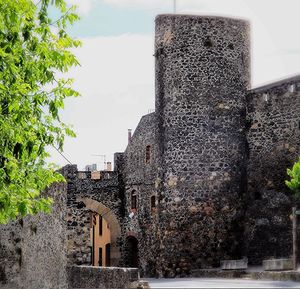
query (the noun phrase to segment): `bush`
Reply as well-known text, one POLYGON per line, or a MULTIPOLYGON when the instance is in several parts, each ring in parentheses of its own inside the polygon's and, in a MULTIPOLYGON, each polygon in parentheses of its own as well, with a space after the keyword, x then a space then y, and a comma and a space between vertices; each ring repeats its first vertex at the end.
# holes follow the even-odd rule
POLYGON ((287 173, 290 177, 290 180, 286 180, 285 183, 299 198, 300 196, 300 156, 298 162, 295 163, 291 169, 287 169, 287 173))

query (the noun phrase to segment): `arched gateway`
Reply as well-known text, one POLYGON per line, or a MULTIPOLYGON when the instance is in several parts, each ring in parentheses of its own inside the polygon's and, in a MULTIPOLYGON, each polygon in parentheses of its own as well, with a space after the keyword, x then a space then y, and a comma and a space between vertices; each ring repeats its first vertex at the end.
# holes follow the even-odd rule
MULTIPOLYGON (((119 266, 121 255, 120 250, 117 245, 117 240, 121 235, 121 228, 118 220, 114 212, 107 207, 101 203, 92 199, 88 198, 83 198, 77 201, 83 202, 87 209, 97 214, 106 220, 107 224, 109 225, 110 235, 109 254, 110 256, 103 265, 114 266, 119 266)), ((97 264, 92 265, 98 265, 100 261, 98 259, 97 264)), ((106 253, 107 251, 108 245, 107 243, 106 248, 106 253)))

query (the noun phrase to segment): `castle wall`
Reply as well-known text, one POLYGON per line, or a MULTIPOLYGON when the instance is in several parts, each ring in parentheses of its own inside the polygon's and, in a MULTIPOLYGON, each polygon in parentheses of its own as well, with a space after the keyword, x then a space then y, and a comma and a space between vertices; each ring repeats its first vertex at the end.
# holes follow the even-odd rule
POLYGON ((248 175, 248 211, 246 217, 246 235, 247 253, 250 263, 260 264, 262 259, 272 257, 289 257, 292 252, 292 224, 290 219, 291 209, 295 203, 293 195, 287 188, 284 183, 287 178, 286 169, 291 167, 294 162, 298 160, 300 149, 300 77, 295 77, 249 91, 248 97, 247 118, 249 129, 247 137, 249 148, 248 175))
POLYGON ((160 148, 161 185, 159 189, 159 201, 158 209, 161 239, 161 255, 160 274, 164 276, 185 275, 193 268, 218 265, 220 259, 240 257, 239 246, 242 236, 242 226, 241 221, 243 210, 242 198, 245 193, 246 179, 245 160, 246 138, 245 134, 246 116, 246 102, 245 95, 250 83, 250 43, 248 22, 229 18, 180 15, 159 15, 156 19, 155 53, 156 59, 156 111, 158 119, 158 129, 157 142, 160 148))
MULTIPOLYGON (((80 171, 73 165, 64 167, 62 171, 68 184, 55 184, 45 194, 54 197, 55 202, 52 215, 28 217, 0 228, 0 287, 4 289, 67 288, 66 266, 68 262, 72 285, 85 284, 88 288, 87 278, 92 284, 99 281, 99 268, 73 267, 71 265, 91 265, 92 244, 90 231, 92 211, 101 215, 109 222, 111 235, 111 266, 132 266, 133 259, 129 237, 137 242, 139 268, 142 276, 185 277, 192 269, 218 266, 220 260, 240 258, 247 255, 250 264, 260 264, 263 259, 275 257, 290 257, 292 250, 291 207, 300 203, 285 186, 286 170, 298 159, 300 148, 300 77, 291 78, 249 91, 250 79, 249 23, 245 21, 227 18, 180 15, 161 15, 156 18, 155 54, 156 60, 156 112, 143 116, 124 153, 115 153, 115 170, 111 172, 97 172, 98 179, 93 179, 91 172, 80 171), (72 277, 80 273, 84 279, 77 281, 72 277), (136 197, 136 207, 133 208, 133 193, 136 197)), ((131 276, 122 269, 116 278, 121 286, 131 276)), ((113 271, 106 269, 101 274, 108 279, 113 271)))
MULTIPOLYGON (((124 159, 125 167, 124 171, 125 189, 125 213, 123 231, 126 246, 126 237, 133 236, 138 240, 139 260, 142 275, 154 276, 156 259, 158 258, 157 253, 158 240, 157 233, 157 215, 155 210, 151 210, 150 198, 153 196, 157 197, 156 192, 155 185, 157 173, 158 151, 158 145, 155 138, 156 121, 155 112, 147 115, 143 116, 133 135, 129 144, 124 154, 124 159), (131 195, 134 191, 137 196, 137 206, 136 210, 131 210, 131 195), (147 160, 146 154, 147 146, 150 146, 150 158, 147 160), (128 215, 134 211, 134 215, 131 219, 128 215)), ((130 256, 125 256, 125 265, 129 266, 130 260, 130 256)), ((126 255, 126 247, 125 252, 126 255)))
POLYGON ((68 289, 66 265, 67 264, 66 255, 66 224, 65 220, 66 202, 66 188, 65 184, 54 184, 42 195, 51 197, 55 200, 51 214, 39 214, 36 216, 29 216, 20 220, 15 222, 11 222, 7 225, 0 225, 0 288, 5 289, 41 289, 50 289, 54 288, 61 289, 68 289))
MULTIPOLYGON (((86 206, 85 199, 90 200, 90 203, 101 204, 100 210, 104 206, 105 206, 102 212, 98 211, 99 207, 95 206, 94 211, 95 212, 103 215, 112 213, 116 218, 118 227, 122 225, 123 212, 122 209, 122 201, 119 192, 119 187, 118 172, 101 172, 101 179, 91 179, 91 172, 79 172, 76 166, 66 166, 61 170, 67 181, 67 223, 68 227, 67 234, 67 248, 68 264, 84 265, 91 265, 91 249, 92 244, 90 235, 91 219, 90 221, 92 209, 86 206)), ((117 245, 121 251, 122 244, 117 244, 117 245)), ((120 263, 115 265, 122 265, 122 261, 120 257, 120 263)))
POLYGON ((124 154, 125 164, 125 176, 126 184, 132 185, 135 184, 154 184, 156 176, 157 156, 157 145, 155 142, 155 124, 156 120, 155 113, 151 113, 142 117, 133 135, 129 144, 126 149, 124 154), (148 163, 146 161, 146 147, 151 146, 150 151, 151 157, 148 163))

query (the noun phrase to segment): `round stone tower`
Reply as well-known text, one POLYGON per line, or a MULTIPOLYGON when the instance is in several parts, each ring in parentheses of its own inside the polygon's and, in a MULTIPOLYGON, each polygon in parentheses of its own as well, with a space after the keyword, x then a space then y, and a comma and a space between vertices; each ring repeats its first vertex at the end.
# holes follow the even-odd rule
POLYGON ((155 53, 156 61, 156 111, 158 124, 157 129, 157 141, 159 145, 159 175, 157 183, 158 207, 159 246, 157 267, 158 273, 164 276, 184 275, 194 268, 205 268, 219 265, 220 260, 242 257, 242 242, 243 198, 246 188, 246 164, 247 150, 245 130, 246 124, 246 92, 250 84, 250 30, 248 21, 228 18, 185 15, 159 15, 156 19, 155 53))

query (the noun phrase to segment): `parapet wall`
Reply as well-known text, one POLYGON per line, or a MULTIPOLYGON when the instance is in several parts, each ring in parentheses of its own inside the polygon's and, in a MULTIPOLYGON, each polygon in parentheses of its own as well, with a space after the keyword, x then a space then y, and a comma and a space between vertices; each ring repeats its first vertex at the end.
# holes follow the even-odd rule
POLYGON ((249 146, 248 186, 249 193, 253 194, 263 188, 267 188, 287 191, 284 182, 286 178, 286 168, 291 166, 297 159, 299 155, 300 143, 300 77, 289 79, 263 87, 251 90, 248 95, 247 119, 249 128, 247 137, 249 146))
POLYGON ((155 184, 157 175, 158 159, 158 145, 155 138, 156 120, 156 113, 151 113, 142 117, 124 153, 124 165, 125 163, 124 176, 125 194, 124 198, 125 212, 123 222, 123 232, 125 240, 124 257, 125 266, 132 266, 126 238, 131 236, 138 239, 139 263, 141 275, 153 276, 155 273, 155 265, 157 257, 159 239, 157 235, 157 223, 158 217, 154 208, 151 208, 151 197, 154 197, 157 203, 157 197, 155 188, 155 184), (131 196, 135 192, 137 199, 137 208, 132 210, 131 196), (131 213, 135 213, 132 217, 128 217, 131 213))
POLYGON ((249 91, 247 98, 248 105, 247 109, 248 133, 247 137, 248 141, 248 193, 245 235, 247 250, 247 254, 250 263, 259 264, 264 258, 277 257, 289 257, 292 252, 292 224, 290 218, 292 206, 296 204, 294 196, 283 183, 288 177, 286 171, 298 158, 300 154, 300 77, 295 77, 277 82, 249 91))
POLYGON ((132 268, 101 267, 85 266, 69 266, 68 271, 69 289, 125 289, 134 288, 130 286, 133 282, 137 282, 139 280, 139 276, 138 269, 132 268))

